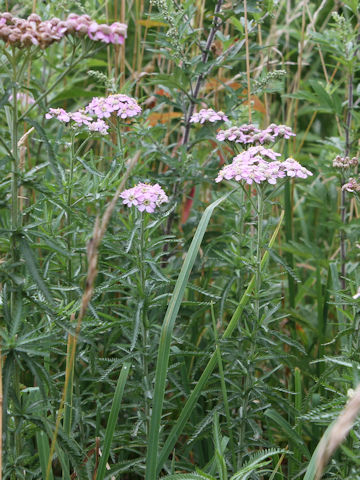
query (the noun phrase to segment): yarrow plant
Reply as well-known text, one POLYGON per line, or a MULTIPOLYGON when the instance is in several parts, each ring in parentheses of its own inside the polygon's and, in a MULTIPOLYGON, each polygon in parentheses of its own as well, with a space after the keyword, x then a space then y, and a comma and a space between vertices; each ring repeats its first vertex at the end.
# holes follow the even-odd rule
POLYGON ((138 104, 135 99, 123 94, 114 94, 107 97, 94 97, 87 107, 85 108, 85 112, 89 113, 96 116, 101 119, 102 118, 109 118, 112 113, 116 112, 116 115, 122 119, 125 119, 137 116, 141 113, 142 109, 138 104))
POLYGON ((358 165, 358 161, 357 157, 350 158, 349 156, 343 157, 339 155, 337 155, 333 161, 333 167, 341 169, 347 169, 353 167, 353 168, 357 166, 358 165))
POLYGON ((219 121, 227 121, 229 120, 227 116, 221 111, 216 112, 216 111, 211 108, 209 109, 201 109, 198 113, 194 113, 191 117, 190 119, 190 123, 198 123, 202 124, 206 122, 210 122, 213 123, 219 121))
MULTIPOLYGON (((291 157, 282 162, 276 159, 282 155, 260 145, 250 147, 235 157, 231 164, 227 165, 221 169, 215 181, 218 183, 224 179, 240 181, 244 180, 249 184, 255 183, 259 184, 265 181, 271 184, 276 184, 277 180, 286 176, 291 177, 306 178, 312 175, 312 173, 291 157)), ((288 126, 271 124, 268 128, 260 132, 254 125, 246 125, 242 127, 238 127, 236 131, 245 137, 247 135, 246 143, 250 144, 258 142, 260 138, 264 139, 267 134, 275 143, 277 137, 289 138, 294 135, 288 126)), ((223 134, 219 137, 223 139, 223 134)), ((233 139, 232 134, 229 138, 233 139)))
POLYGON ((240 143, 244 145, 259 145, 273 143, 281 138, 288 139, 292 136, 295 136, 290 127, 283 125, 270 124, 266 129, 262 130, 259 129, 252 124, 248 124, 238 127, 234 126, 226 130, 220 130, 216 137, 218 141, 224 141, 226 140, 231 142, 240 143))
POLYGON ((254 182, 259 184, 266 181, 270 184, 276 184, 278 179, 283 178, 286 176, 292 177, 305 178, 313 174, 295 160, 290 158, 282 162, 278 161, 269 162, 265 160, 259 155, 251 157, 247 157, 241 154, 234 158, 231 164, 224 167, 219 173, 215 181, 218 183, 223 180, 231 180, 233 179, 237 181, 245 180, 247 184, 252 184, 254 182))
POLYGON ((123 44, 126 37, 127 29, 127 25, 117 22, 110 25, 104 24, 99 24, 91 19, 90 15, 84 15, 70 14, 64 22, 58 18, 53 18, 49 20, 43 21, 40 16, 34 13, 30 15, 26 20, 15 16, 8 12, 0 13, 0 37, 5 43, 20 48, 38 46, 42 49, 46 48, 54 42, 58 42, 66 35, 73 35, 79 37, 87 37, 94 41, 98 41, 108 44, 123 44))
POLYGON ((130 118, 141 114, 141 108, 137 103, 135 99, 123 94, 115 94, 107 97, 94 97, 90 103, 86 107, 75 112, 68 112, 61 108, 50 108, 45 117, 47 119, 55 118, 61 122, 67 124, 71 121, 74 122, 73 125, 79 127, 83 125, 87 126, 90 131, 98 132, 102 134, 107 134, 109 127, 103 119, 108 119, 114 113, 122 119, 130 118), (94 121, 93 116, 96 117, 94 121))
POLYGON ((67 112, 61 108, 50 108, 48 113, 45 116, 46 119, 50 119, 55 118, 59 121, 68 125, 71 120, 73 126, 76 127, 86 126, 90 131, 100 133, 104 135, 108 134, 109 125, 108 125, 101 119, 93 120, 91 116, 85 115, 84 110, 80 110, 75 112, 67 112))
POLYGON ((346 192, 355 193, 360 193, 360 180, 356 180, 355 178, 349 178, 349 181, 342 186, 342 189, 348 191, 346 192))
POLYGON ((160 205, 169 201, 167 196, 161 186, 157 184, 153 185, 144 183, 139 183, 134 187, 126 190, 119 195, 123 200, 123 204, 129 207, 134 206, 141 212, 145 211, 149 213, 153 213, 160 205))

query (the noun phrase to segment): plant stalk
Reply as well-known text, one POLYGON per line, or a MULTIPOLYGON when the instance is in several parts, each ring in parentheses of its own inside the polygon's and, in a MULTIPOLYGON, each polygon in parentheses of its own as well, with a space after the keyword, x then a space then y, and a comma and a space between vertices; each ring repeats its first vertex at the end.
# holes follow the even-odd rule
MULTIPOLYGON (((20 225, 18 192, 19 188, 18 181, 19 170, 18 133, 18 111, 17 104, 18 84, 17 86, 18 76, 17 61, 15 53, 15 49, 13 46, 12 57, 12 79, 13 83, 12 92, 12 114, 11 137, 11 149, 12 153, 11 160, 11 228, 10 254, 12 263, 13 276, 16 277, 19 266, 18 266, 20 259, 19 254, 19 250, 17 246, 17 236, 20 225)), ((13 282, 10 300, 10 305, 11 317, 15 319, 16 311, 16 306, 19 294, 17 285, 13 282)), ((20 387, 20 372, 19 368, 15 368, 14 381, 14 391, 19 403, 21 402, 20 387)), ((21 437, 15 428, 15 450, 18 457, 21 455, 21 437)))
MULTIPOLYGON (((342 188, 341 191, 341 202, 340 207, 341 219, 342 227, 340 233, 340 252, 341 272, 341 276, 340 281, 342 290, 345 290, 346 286, 346 237, 344 229, 346 221, 346 191, 342 188)), ((353 76, 352 72, 350 72, 348 84, 348 105, 346 118, 345 131, 345 157, 349 155, 351 147, 351 137, 350 139, 351 129, 352 112, 353 104, 353 76)), ((341 188, 344 185, 345 181, 344 175, 342 175, 341 184, 341 188)))

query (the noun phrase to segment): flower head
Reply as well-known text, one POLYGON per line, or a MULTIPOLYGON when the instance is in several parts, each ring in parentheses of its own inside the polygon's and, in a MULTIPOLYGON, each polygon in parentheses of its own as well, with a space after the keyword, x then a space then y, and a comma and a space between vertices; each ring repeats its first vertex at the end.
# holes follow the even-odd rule
POLYGON ((89 131, 96 132, 98 132, 104 135, 108 134, 109 125, 106 124, 104 120, 99 119, 95 121, 88 124, 88 127, 89 131))
POLYGON ((102 42, 108 44, 122 44, 126 37, 127 29, 127 25, 117 22, 110 25, 104 24, 99 24, 91 19, 88 15, 83 15, 71 14, 63 21, 56 17, 49 20, 43 21, 38 15, 33 13, 26 19, 19 18, 14 16, 8 12, 0 13, 0 37, 3 41, 19 48, 30 47, 34 45, 44 49, 54 42, 59 42, 66 35, 71 35, 79 37, 88 36, 91 40, 102 42))
POLYGON ((344 184, 342 187, 342 189, 352 193, 357 192, 355 193, 359 193, 360 191, 360 182, 353 178, 350 178, 348 183, 344 184))
POLYGON ((92 121, 92 118, 84 113, 84 110, 80 110, 72 113, 69 113, 69 115, 72 121, 74 121, 78 126, 85 125, 90 125, 92 121))
POLYGON ((239 127, 234 126, 226 130, 220 130, 217 135, 217 140, 222 141, 228 140, 227 141, 249 145, 259 145, 275 143, 277 139, 283 138, 287 139, 296 135, 292 132, 291 128, 285 125, 270 124, 264 131, 257 128, 252 124, 248 125, 243 125, 239 127))
POLYGON ((277 125, 273 123, 272 123, 262 132, 266 133, 265 132, 273 136, 274 137, 278 137, 288 139, 292 136, 296 136, 296 134, 292 132, 292 131, 291 127, 284 125, 277 125))
POLYGON ((308 178, 306 177, 313 174, 291 157, 283 162, 276 160, 277 153, 263 147, 253 147, 235 157, 230 165, 226 165, 219 173, 215 181, 218 183, 224 179, 229 180, 233 179, 237 181, 246 181, 246 183, 251 184, 254 182, 259 184, 266 181, 270 184, 276 184, 277 179, 287 176, 293 177, 308 178), (268 161, 263 158, 264 156, 269 158, 274 161, 268 161))
POLYGON ((48 113, 45 116, 46 119, 50 119, 55 117, 58 120, 64 123, 68 123, 69 122, 71 118, 70 114, 63 109, 61 108, 50 108, 48 113))
POLYGON ((164 203, 168 203, 168 198, 163 189, 158 184, 152 185, 144 183, 140 183, 132 188, 126 190, 119 195, 123 200, 123 204, 129 206, 134 206, 141 212, 145 211, 149 213, 153 213, 157 207, 164 203))
POLYGON ((250 123, 249 125, 245 125, 238 127, 234 126, 226 130, 220 130, 216 136, 217 140, 222 141, 227 140, 233 142, 240 143, 244 144, 253 143, 252 139, 254 134, 260 133, 260 130, 250 123))
POLYGON ((357 157, 349 158, 351 157, 345 156, 347 157, 342 157, 338 154, 333 161, 333 167, 337 168, 346 169, 351 167, 355 167, 358 165, 358 161, 357 157))
POLYGON ((113 112, 116 112, 116 115, 123 119, 136 116, 142 112, 141 107, 137 103, 135 99, 126 95, 122 94, 116 94, 106 97, 94 97, 85 109, 86 112, 96 116, 99 118, 109 118, 113 112))
POLYGON ((208 121, 213 123, 217 121, 228 121, 228 117, 223 113, 225 112, 219 111, 217 112, 211 108, 207 109, 201 109, 198 113, 194 113, 191 117, 190 119, 190 123, 200 123, 202 124, 208 121))
POLYGON ((70 120, 73 127, 77 127, 86 126, 90 132, 98 132, 104 135, 108 133, 109 126, 103 120, 98 118, 95 120, 89 115, 85 114, 83 109, 73 112, 67 112, 61 108, 50 108, 49 112, 45 116, 46 120, 47 119, 55 118, 63 123, 70 124, 70 120))
POLYGON ((289 158, 283 162, 281 162, 282 169, 285 171, 287 176, 292 177, 296 177, 305 179, 306 178, 313 175, 312 172, 311 172, 304 167, 298 162, 292 158, 289 158))

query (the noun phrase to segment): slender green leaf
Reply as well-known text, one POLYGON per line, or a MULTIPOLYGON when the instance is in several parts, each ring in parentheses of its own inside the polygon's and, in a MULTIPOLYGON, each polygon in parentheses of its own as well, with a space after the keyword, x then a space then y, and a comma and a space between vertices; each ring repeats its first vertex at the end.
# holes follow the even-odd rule
POLYGON ((47 302, 51 305, 55 304, 51 294, 42 277, 37 267, 35 258, 31 248, 26 240, 23 236, 20 241, 20 246, 21 252, 28 270, 32 278, 38 286, 45 298, 47 302))
POLYGON ((105 475, 106 469, 106 465, 109 457, 111 445, 115 429, 117 422, 123 394, 125 386, 130 369, 130 363, 126 362, 123 366, 120 373, 116 388, 106 429, 102 454, 97 473, 96 480, 103 480, 105 475))

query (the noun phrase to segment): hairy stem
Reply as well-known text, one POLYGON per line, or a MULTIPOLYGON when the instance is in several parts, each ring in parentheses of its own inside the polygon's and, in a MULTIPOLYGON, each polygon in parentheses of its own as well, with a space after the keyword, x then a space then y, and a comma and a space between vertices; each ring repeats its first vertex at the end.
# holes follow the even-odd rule
MULTIPOLYGON (((342 227, 340 233, 340 251, 341 273, 341 287, 344 291, 346 287, 346 247, 345 243, 346 239, 344 228, 346 221, 346 193, 343 188, 341 191, 341 201, 340 208, 342 227)), ((350 73, 348 83, 348 103, 346 119, 345 130, 345 157, 349 155, 351 147, 351 140, 350 135, 352 115, 353 101, 353 75, 351 71, 350 73)), ((342 175, 341 186, 343 186, 345 182, 344 174, 342 175)))
MULTIPOLYGON (((15 50, 13 47, 12 66, 13 81, 12 94, 12 114, 11 137, 11 150, 12 152, 11 161, 11 231, 10 252, 12 264, 13 277, 17 276, 19 260, 19 250, 17 246, 17 233, 20 226, 18 190, 19 188, 18 182, 19 166, 18 141, 18 118, 17 101, 18 87, 17 83, 18 79, 18 75, 17 62, 15 54, 15 50)), ((10 305, 11 315, 14 319, 16 315, 16 307, 18 299, 18 287, 14 282, 12 286, 10 305)), ((14 378, 14 391, 20 405, 21 400, 20 391, 20 370, 16 367, 14 378)), ((21 438, 20 433, 17 428, 15 431, 15 448, 17 456, 21 456, 21 438)))
POLYGON ((147 316, 145 283, 146 279, 144 257, 145 244, 144 227, 145 220, 142 211, 140 214, 140 227, 139 250, 139 260, 140 282, 140 290, 142 309, 141 313, 142 323, 142 362, 144 377, 145 394, 144 399, 145 427, 146 435, 148 435, 149 429, 149 420, 150 408, 148 392, 150 391, 149 371, 148 360, 149 336, 149 324, 147 316))

